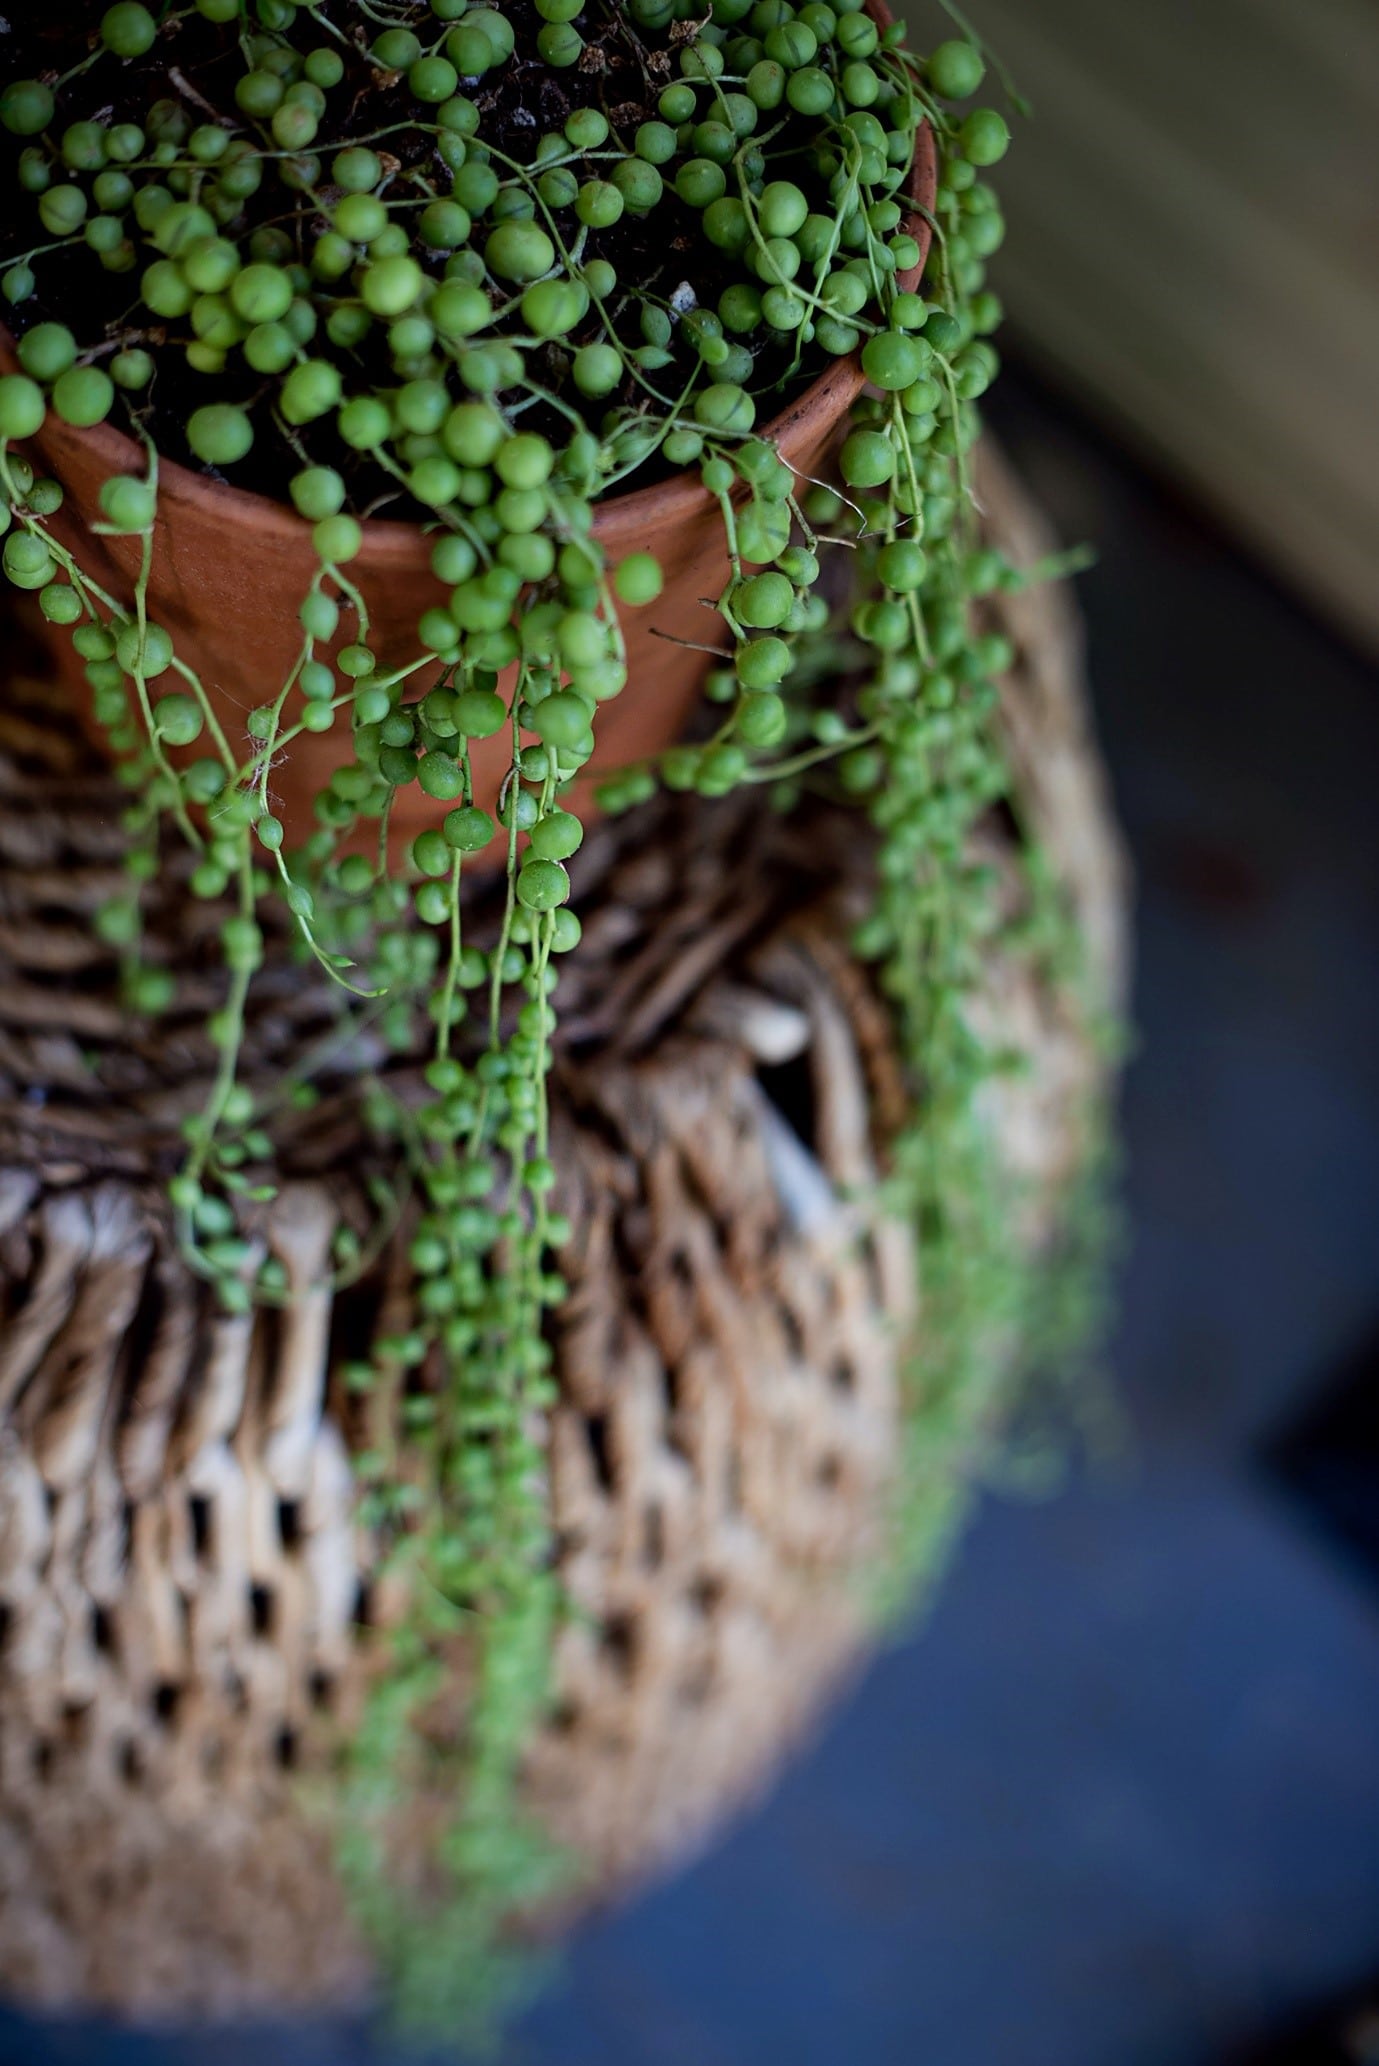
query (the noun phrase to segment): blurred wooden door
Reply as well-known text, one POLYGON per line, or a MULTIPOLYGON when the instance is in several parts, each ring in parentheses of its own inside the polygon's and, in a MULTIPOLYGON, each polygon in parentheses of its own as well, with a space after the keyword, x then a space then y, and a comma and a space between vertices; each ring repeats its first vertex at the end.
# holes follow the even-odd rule
MULTIPOLYGON (((969 0, 975 23, 1035 107, 998 177, 1012 232, 995 270, 1019 340, 1195 489, 1352 633, 1379 648, 1379 3, 1358 0, 969 0)), ((934 40, 943 18, 933 0, 909 0, 916 38, 934 40)))

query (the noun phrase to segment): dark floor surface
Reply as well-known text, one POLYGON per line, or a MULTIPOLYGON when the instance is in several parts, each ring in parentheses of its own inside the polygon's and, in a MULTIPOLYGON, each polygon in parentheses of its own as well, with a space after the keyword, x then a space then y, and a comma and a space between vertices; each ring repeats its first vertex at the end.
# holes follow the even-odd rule
MULTIPOLYGON (((1348 1361, 1371 1369, 1379 1309, 1379 843, 1370 791, 1379 762, 1379 682, 1230 548, 1031 383, 1010 379, 994 415, 1009 447, 1066 538, 1095 539, 1101 560, 1082 585, 1102 732, 1139 874, 1139 1052, 1126 1085, 1131 1229, 1114 1363, 1133 1433, 1126 1463, 1041 1505, 986 1502, 922 1631, 884 1658, 769 1803, 695 1868, 576 1939, 557 1983, 520 2026, 510 2056, 522 2066, 1197 2066, 1234 2059, 1272 2030, 1379 1971, 1379 1592, 1373 1572, 1280 1472, 1277 1436, 1348 1361)), ((337 2027, 160 2040, 0 2015, 0 2061, 69 2066, 382 2066, 362 2033, 337 2027)))

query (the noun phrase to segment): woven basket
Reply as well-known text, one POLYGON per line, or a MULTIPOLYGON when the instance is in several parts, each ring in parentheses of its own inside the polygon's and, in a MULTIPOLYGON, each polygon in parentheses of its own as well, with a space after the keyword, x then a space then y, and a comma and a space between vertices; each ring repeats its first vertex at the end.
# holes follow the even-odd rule
MULTIPOLYGON (((151 2012, 232 2013, 356 1994, 369 1972, 332 1871, 329 1835, 302 1798, 358 1709, 368 1668, 357 1624, 388 1619, 353 1503, 350 1451, 368 1441, 367 1411, 334 1374, 406 1301, 405 1229, 356 1289, 333 1300, 320 1285, 337 1227, 363 1221, 370 1154, 352 1091, 368 1042, 339 1057, 332 1094, 283 1134, 290 1180, 259 1230, 298 1295, 283 1315, 218 1315, 177 1258, 162 1191, 212 1059, 201 1027, 215 996, 214 910, 182 897, 176 865, 155 887, 149 949, 177 972, 177 1010, 150 1030, 128 1020, 90 915, 119 884, 121 799, 41 680, 19 664, 7 685, 0 736, 0 1983, 30 1999, 151 2012)), ((778 821, 753 804, 666 801, 590 836, 575 881, 586 932, 563 981, 554 1148, 574 1225, 549 1438, 551 1504, 563 1584, 576 1609, 557 1639, 555 1708, 528 1761, 529 1801, 582 1861, 585 1896, 623 1886, 697 1842, 760 1784, 859 1655, 867 1630, 858 1576, 876 1555, 897 1427, 895 1340, 913 1279, 905 1236, 858 1204, 901 1096, 884 1015, 844 947, 866 885, 854 826, 823 811, 778 821)), ((1041 588, 990 605, 1018 653, 1004 701, 1021 803, 1078 915, 1090 980, 1060 988, 993 952, 980 1007, 1030 1064, 988 1094, 1030 1247, 1048 1240, 1083 1157, 1105 1067, 1091 1022, 1121 996, 1123 871, 1083 713, 1076 628, 1059 593, 1041 588)), ((249 1030, 247 1072, 262 1085, 333 1025, 330 996, 271 955, 249 1030)), ((992 539, 1026 562, 1047 543, 1008 475, 987 453, 980 486, 992 539)), ((1008 821, 983 831, 985 857, 1015 880, 1008 821)))

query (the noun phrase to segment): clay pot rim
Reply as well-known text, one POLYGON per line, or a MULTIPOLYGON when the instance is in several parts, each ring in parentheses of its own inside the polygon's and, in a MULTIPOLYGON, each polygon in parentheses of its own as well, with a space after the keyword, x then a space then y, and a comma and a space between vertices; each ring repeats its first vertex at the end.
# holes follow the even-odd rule
MULTIPOLYGON (((171 507, 212 503, 229 528, 247 528, 269 543, 297 544, 308 525, 288 503, 220 480, 159 456, 159 486, 171 507)), ((603 544, 637 546, 653 531, 694 520, 714 503, 694 469, 686 469, 660 482, 613 496, 595 506, 593 533, 603 544)), ((799 396, 755 434, 787 450, 793 431, 822 416, 839 420, 866 384, 859 350, 832 362, 799 396)), ((919 244, 918 264, 897 274, 897 281, 907 291, 920 283, 928 257, 937 180, 937 159, 932 126, 923 120, 917 131, 908 189, 911 208, 899 227, 919 244)), ((362 521, 363 544, 357 560, 376 567, 412 563, 425 530, 415 519, 373 518, 362 521)), ((125 433, 106 423, 75 433, 112 474, 139 470, 143 449, 125 433)), ((0 366, 15 363, 13 335, 0 323, 0 366)), ((867 9, 884 29, 893 19, 884 0, 866 0, 867 9)))

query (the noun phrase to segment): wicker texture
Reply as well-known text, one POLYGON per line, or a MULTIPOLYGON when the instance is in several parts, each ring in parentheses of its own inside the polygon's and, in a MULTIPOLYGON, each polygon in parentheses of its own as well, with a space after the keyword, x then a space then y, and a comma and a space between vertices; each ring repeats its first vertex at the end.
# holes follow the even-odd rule
MULTIPOLYGON (((285 1137, 291 1180, 257 1229, 299 1294, 284 1316, 217 1317, 174 1254, 160 1189, 211 1059, 199 1023, 214 998, 213 913, 186 901, 169 869, 151 913, 152 945, 178 973, 177 1010, 154 1031, 130 1025, 89 915, 118 882, 120 800, 38 682, 17 672, 0 721, 0 1980, 31 1998, 212 2014, 347 1995, 367 1974, 300 1783, 322 1775, 368 1676, 355 1618, 388 1619, 353 1508, 350 1449, 368 1440, 367 1413, 331 1375, 406 1299, 400 1243, 356 1290, 332 1300, 320 1281, 337 1225, 360 1222, 368 1156, 350 1088, 368 1042, 337 1058, 333 1095, 285 1137)), ((557 1641, 555 1714, 530 1755, 530 1799, 586 1862, 585 1892, 618 1886, 682 1851, 759 1785, 858 1655, 864 1631, 857 1576, 875 1551, 896 1423, 894 1341, 913 1277, 904 1236, 857 1204, 899 1094, 883 1015, 842 945, 865 885, 855 830, 823 811, 782 823, 749 804, 668 801, 589 838, 575 883, 586 932, 563 986, 554 1148, 573 1224, 549 1442, 551 1503, 563 1582, 576 1608, 557 1641)), ((1088 993, 1056 990, 994 955, 982 1007, 1031 1062, 991 1092, 991 1117, 1026 1202, 1025 1239, 1042 1241, 1084 1150, 1085 1107, 1103 1069, 1088 1021, 1123 985, 1123 872, 1079 698, 1075 626, 1057 593, 1035 591, 991 605, 1018 650, 1005 711, 1023 802, 1078 910, 1091 972, 1088 993)), ((249 1069, 262 1083, 331 1027, 331 1000, 298 970, 271 961, 250 1028, 249 1069)), ((1031 558, 1045 543, 1014 487, 988 455, 982 480, 992 537, 1031 558)), ((1009 835, 994 823, 984 842, 1015 888, 1009 835)))

